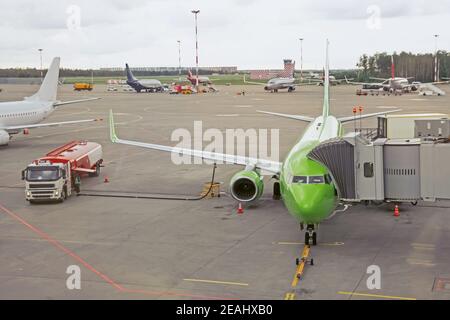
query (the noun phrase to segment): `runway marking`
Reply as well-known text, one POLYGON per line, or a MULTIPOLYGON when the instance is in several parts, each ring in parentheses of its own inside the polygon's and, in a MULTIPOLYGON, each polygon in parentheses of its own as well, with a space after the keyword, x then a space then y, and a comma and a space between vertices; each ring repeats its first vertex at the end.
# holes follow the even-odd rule
POLYGON ((89 270, 97 275, 114 288, 120 292, 125 293, 132 293, 153 296, 164 296, 185 297, 197 299, 212 299, 223 300, 232 299, 232 297, 227 298, 183 293, 180 293, 168 291, 152 291, 126 288, 116 282, 103 273, 99 271, 82 258, 66 247, 59 241, 29 223, 24 219, 2 205, 0 203, 0 210, 7 214, 13 219, 19 222, 61 251, 68 255, 80 263, 89 270))
POLYGON ((340 291, 336 293, 343 295, 358 296, 370 297, 379 298, 389 299, 400 300, 418 300, 415 298, 406 297, 394 296, 385 295, 371 294, 364 293, 350 292, 340 291))
POLYGON ((218 114, 215 116, 220 117, 236 117, 240 115, 238 114, 218 114))
POLYGON ((233 107, 240 108, 251 108, 254 106, 250 105, 236 105, 233 107))
POLYGON ((295 293, 286 293, 284 301, 285 300, 295 300, 295 293))
POLYGON ((224 281, 211 280, 199 279, 192 279, 186 278, 188 279, 183 279, 184 281, 193 282, 197 282, 215 284, 231 285, 242 286, 249 286, 249 284, 247 283, 232 282, 224 281))
POLYGON ((432 244, 418 243, 412 243, 411 245, 414 247, 421 248, 434 249, 435 247, 436 246, 432 244))
POLYGON ((432 260, 414 259, 413 257, 412 259, 408 258, 407 261, 409 264, 416 265, 422 265, 430 267, 437 265, 435 264, 434 264, 432 260))
MULTIPOLYGON (((111 242, 94 242, 86 241, 66 240, 59 240, 59 242, 64 243, 78 244, 91 245, 103 245, 110 246, 117 245, 120 243, 116 242, 115 243, 111 242)), ((46 240, 47 239, 37 238, 16 237, 0 237, 0 240, 9 240, 24 241, 28 241, 45 242, 46 240)))
MULTIPOLYGON (((332 242, 330 243, 320 243, 317 245, 322 246, 340 246, 344 245, 344 242, 332 242)), ((277 242, 278 245, 302 245, 305 243, 295 242, 277 242)))

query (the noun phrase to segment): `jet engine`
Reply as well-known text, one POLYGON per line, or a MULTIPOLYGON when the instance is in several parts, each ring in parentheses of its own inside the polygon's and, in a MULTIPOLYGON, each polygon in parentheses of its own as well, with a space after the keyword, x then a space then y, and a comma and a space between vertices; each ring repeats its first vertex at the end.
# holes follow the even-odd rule
POLYGON ((233 198, 238 201, 243 202, 251 202, 256 200, 260 198, 263 193, 264 187, 263 178, 257 171, 251 170, 244 170, 235 174, 231 180, 230 185, 230 191, 233 198))
POLYGON ((0 146, 3 145, 7 145, 9 143, 10 137, 9 133, 8 132, 4 130, 0 130, 0 146))

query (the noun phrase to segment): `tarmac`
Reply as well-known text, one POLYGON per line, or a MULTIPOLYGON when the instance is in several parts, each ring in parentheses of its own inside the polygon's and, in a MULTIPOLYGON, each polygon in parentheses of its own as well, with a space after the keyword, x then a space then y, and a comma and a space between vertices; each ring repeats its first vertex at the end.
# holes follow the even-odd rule
MULTIPOLYGON (((202 120, 204 128, 279 129, 281 160, 300 136, 305 126, 303 122, 260 114, 256 110, 316 116, 321 113, 322 87, 300 87, 294 92, 265 93, 260 86, 218 86, 219 92, 194 95, 172 95, 161 93, 106 92, 106 86, 97 85, 93 92, 74 92, 70 85, 62 85, 58 97, 61 101, 99 96, 103 99, 59 108, 45 122, 64 121, 102 117, 104 122, 29 130, 30 135, 16 134, 8 147, 0 147, 0 299, 340 299, 450 299, 450 202, 407 204, 400 206, 400 218, 393 217, 393 207, 356 205, 322 223, 318 233, 318 245, 311 248, 309 258, 314 259, 314 265, 307 264, 300 280, 292 287, 297 266, 295 262, 302 252, 304 235, 281 201, 271 200, 272 179, 265 177, 265 194, 257 204, 244 207, 244 214, 237 214, 237 203, 227 195, 229 178, 241 168, 234 165, 218 165, 215 180, 222 183, 222 197, 195 201, 138 199, 73 196, 63 203, 30 205, 25 199, 21 171, 33 160, 68 141, 81 139, 99 142, 103 145, 105 165, 99 178, 83 178, 81 191, 198 196, 211 177, 212 165, 174 165, 168 153, 110 143, 107 117, 110 109, 114 112, 119 138, 169 145, 175 145, 170 136, 175 129, 185 128, 192 132, 194 120, 202 120), (68 268, 74 265, 81 269, 81 289, 68 289, 68 268), (380 289, 370 289, 368 267, 379 266, 381 277, 380 289)), ((449 112, 450 97, 421 97, 414 95, 356 97, 354 86, 336 86, 331 89, 331 112, 338 117, 352 115, 352 107, 362 105, 365 112, 375 112, 400 107, 404 113, 425 112, 449 112)), ((1 85, 0 101, 19 100, 38 90, 36 85, 1 85)), ((376 127, 376 118, 362 122, 363 127, 376 127)), ((354 124, 347 124, 347 131, 352 130, 354 124)))

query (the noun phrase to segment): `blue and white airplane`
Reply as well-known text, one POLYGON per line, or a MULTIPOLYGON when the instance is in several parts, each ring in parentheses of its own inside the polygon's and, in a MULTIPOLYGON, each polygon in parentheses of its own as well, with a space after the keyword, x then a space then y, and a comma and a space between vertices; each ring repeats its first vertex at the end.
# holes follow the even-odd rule
POLYGON ((126 83, 131 87, 137 92, 145 91, 146 92, 160 92, 164 90, 163 86, 159 80, 153 79, 145 79, 139 80, 135 78, 130 69, 127 63, 126 66, 126 71, 127 79, 126 83))

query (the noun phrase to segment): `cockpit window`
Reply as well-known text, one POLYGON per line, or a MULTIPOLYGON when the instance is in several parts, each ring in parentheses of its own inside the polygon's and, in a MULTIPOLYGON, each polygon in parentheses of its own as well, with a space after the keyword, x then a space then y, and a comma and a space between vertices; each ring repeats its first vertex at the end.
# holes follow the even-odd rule
POLYGON ((293 181, 291 182, 296 183, 301 183, 306 184, 307 182, 307 177, 305 176, 294 176, 293 179, 293 181))
POLYGON ((309 179, 309 183, 312 184, 323 184, 325 182, 324 177, 325 176, 310 176, 309 179))

